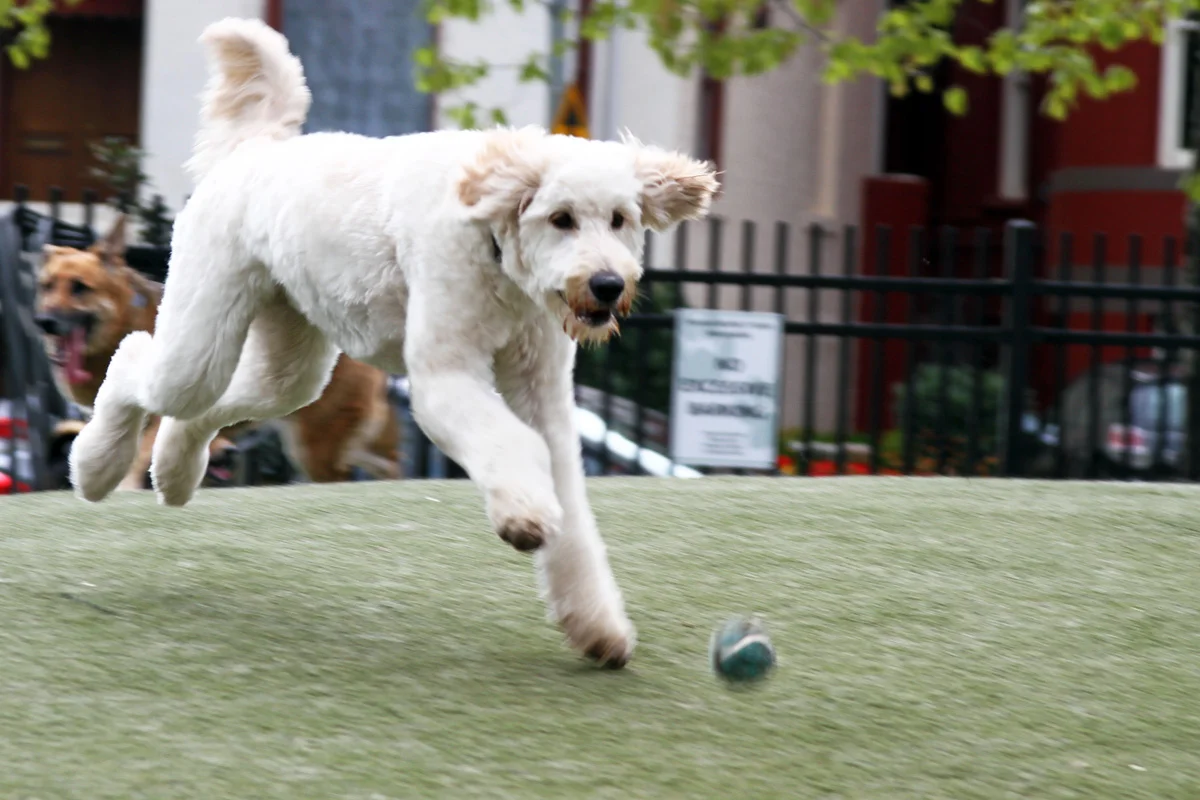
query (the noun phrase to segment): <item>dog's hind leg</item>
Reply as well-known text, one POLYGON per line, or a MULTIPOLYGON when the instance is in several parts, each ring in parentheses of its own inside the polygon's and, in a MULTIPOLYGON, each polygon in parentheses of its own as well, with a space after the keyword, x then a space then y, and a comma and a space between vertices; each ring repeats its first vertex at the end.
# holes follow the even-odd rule
POLYGON ((229 386, 252 320, 273 287, 265 268, 218 236, 190 224, 195 198, 176 223, 174 250, 153 336, 143 330, 126 336, 112 358, 95 402, 93 417, 75 439, 69 456, 70 480, 79 496, 95 503, 114 491, 127 473, 137 453, 146 413, 187 418, 205 412, 229 386))
POLYGON ((151 475, 160 502, 169 505, 183 505, 190 499, 203 479, 207 464, 209 443, 222 428, 242 421, 267 419, 283 416, 316 400, 327 383, 338 353, 321 332, 314 327, 281 296, 265 304, 251 325, 240 360, 225 393, 205 412, 190 419, 164 419, 154 445, 151 475))

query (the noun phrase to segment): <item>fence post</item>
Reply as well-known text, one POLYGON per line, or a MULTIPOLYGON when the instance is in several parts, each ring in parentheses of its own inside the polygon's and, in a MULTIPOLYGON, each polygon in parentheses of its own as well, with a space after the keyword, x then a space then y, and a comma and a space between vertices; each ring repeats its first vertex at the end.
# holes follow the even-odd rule
POLYGON ((1013 478, 1023 474, 1022 427, 1028 381, 1030 346, 1030 311, 1036 231, 1034 224, 1024 220, 1013 220, 1006 224, 1004 244, 1005 274, 1011 285, 1005 316, 1007 341, 1004 350, 1003 368, 1006 388, 1001 400, 1000 427, 1000 475, 1013 478))

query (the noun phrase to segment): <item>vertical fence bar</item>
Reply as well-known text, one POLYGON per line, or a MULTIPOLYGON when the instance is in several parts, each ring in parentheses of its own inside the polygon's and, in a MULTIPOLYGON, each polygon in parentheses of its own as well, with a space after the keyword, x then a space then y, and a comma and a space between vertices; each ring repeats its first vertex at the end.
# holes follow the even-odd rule
MULTIPOLYGON (((742 226, 741 256, 743 273, 750 274, 755 273, 755 252, 756 226, 754 220, 744 220, 742 226)), ((752 286, 747 283, 742 286, 741 307, 742 311, 750 311, 752 307, 752 286)))
MULTIPOLYGON (((809 475, 812 471, 814 436, 816 365, 817 367, 817 337, 810 333, 806 338, 804 405, 802 410, 804 461, 803 474, 809 475)), ((809 226, 809 275, 820 276, 824 230, 815 223, 809 226)), ((818 322, 819 308, 819 290, 811 286, 807 291, 807 322, 811 324, 818 322)))
MULTIPOLYGON (((1099 381, 1102 365, 1102 351, 1099 345, 1093 343, 1090 353, 1090 367, 1087 386, 1088 410, 1086 476, 1093 479, 1099 476, 1099 458, 1100 410, 1099 381)), ((1093 241, 1093 254, 1094 282, 1098 285, 1104 285, 1106 276, 1107 242, 1104 234, 1095 234, 1093 241)), ((1093 298, 1091 328, 1093 332, 1103 331, 1104 299, 1097 296, 1093 298)))
MULTIPOLYGON (((915 383, 917 341, 908 339, 906 346, 905 389, 903 411, 903 474, 910 475, 914 472, 916 452, 916 420, 915 383)), ((913 226, 910 230, 908 266, 907 272, 910 277, 918 277, 924 250, 924 229, 920 226, 913 226)), ((905 323, 910 326, 915 323, 916 307, 916 292, 905 292, 905 323)))
MULTIPOLYGON (((685 221, 678 225, 675 237, 674 260, 674 269, 681 272, 689 269, 688 262, 689 224, 685 221)), ((609 375, 611 368, 611 348, 607 348, 604 375, 606 380, 603 397, 606 426, 610 424, 611 412, 611 382, 609 375)), ((679 309, 685 307, 684 281, 677 281, 674 288, 674 308, 679 309)), ((602 451, 602 472, 607 475, 611 468, 611 460, 606 441, 602 451)), ((678 344, 674 338, 674 325, 668 335, 671 337, 672 351, 678 344)))
POLYGON ((90 188, 83 191, 82 197, 84 216, 84 224, 90 231, 95 232, 95 212, 96 192, 90 188))
MULTIPOLYGON (((840 476, 846 473, 847 462, 846 443, 847 445, 850 347, 850 336, 842 335, 838 342, 838 384, 836 410, 836 471, 840 476)), ((843 228, 843 276, 849 278, 854 274, 856 262, 856 227, 848 225, 843 228)), ((841 323, 848 328, 851 323, 852 301, 850 288, 841 290, 841 323)))
POLYGON ((607 443, 607 433, 612 430, 613 404, 612 400, 613 386, 612 376, 614 348, 611 344, 603 348, 603 366, 601 372, 601 414, 605 427, 605 436, 601 444, 600 462, 602 474, 607 476, 611 473, 612 465, 611 455, 607 443))
POLYGON ((27 185, 19 184, 14 187, 13 195, 14 201, 16 207, 14 219, 18 224, 18 239, 20 247, 24 250, 28 249, 28 238, 24 229, 20 228, 20 222, 25 217, 26 205, 29 200, 29 189, 27 185))
POLYGON ((643 277, 640 285, 647 290, 647 294, 652 296, 652 285, 654 281, 654 262, 655 240, 654 235, 651 231, 647 230, 644 235, 643 258, 643 277))
MULTIPOLYGON (((1133 467, 1132 414, 1131 400, 1133 385, 1133 374, 1135 366, 1135 348, 1127 345, 1125 352, 1122 387, 1122 421, 1123 431, 1122 472, 1124 478, 1130 479, 1133 467)), ((1141 236, 1134 234, 1128 238, 1128 282, 1136 287, 1141 281, 1141 236)), ((1138 299, 1132 296, 1127 299, 1126 308, 1126 332, 1134 335, 1137 331, 1138 299)))
MULTIPOLYGON (((978 341, 971 344, 972 362, 971 389, 967 420, 967 460, 966 471, 968 475, 975 475, 981 455, 980 438, 983 396, 983 372, 984 342, 978 341)), ((979 280, 985 279, 988 271, 988 256, 990 245, 990 232, 985 228, 978 228, 975 235, 974 250, 974 279, 979 280)), ((985 315, 985 297, 976 294, 971 305, 973 310, 972 323, 975 327, 983 327, 985 315)))
MULTIPOLYGON (((688 225, 686 221, 679 224, 675 236, 674 261, 674 269, 681 272, 688 269, 688 225)), ((676 308, 681 308, 685 306, 684 284, 681 280, 675 284, 675 293, 674 303, 676 308)))
MULTIPOLYGON (((1164 456, 1168 432, 1167 425, 1170 405, 1168 391, 1168 383, 1173 377, 1176 348, 1174 344, 1168 344, 1163 351, 1157 383, 1157 391, 1159 400, 1151 468, 1155 474, 1168 474, 1164 456)), ((1176 284, 1176 272, 1177 260, 1176 241, 1174 237, 1165 237, 1163 243, 1163 282, 1165 286, 1174 288, 1176 284)), ((1162 332, 1169 335, 1175 335, 1178 329, 1174 317, 1174 302, 1165 298, 1161 304, 1160 318, 1164 321, 1160 326, 1162 332)))
MULTIPOLYGON (((1187 396, 1186 473, 1187 479, 1194 482, 1200 479, 1200 436, 1192 436, 1192 432, 1200 427, 1200 392, 1196 391, 1197 379, 1189 375, 1187 396)), ((1185 269, 1189 270, 1200 261, 1200 235, 1194 232, 1189 232, 1185 241, 1185 252, 1184 257, 1185 269)), ((1184 304, 1183 317, 1193 321, 1200 319, 1200 303, 1190 302, 1184 304)), ((1195 270, 1188 282, 1192 287, 1200 287, 1200 270, 1195 270)), ((1200 351, 1193 347, 1191 357, 1194 372, 1196 362, 1200 359, 1200 351)))
POLYGON ((1006 315, 1008 342, 1005 351, 1005 374, 1006 386, 1003 398, 1004 405, 1001 417, 1003 422, 1002 461, 1001 474, 1007 478, 1022 475, 1024 468, 1022 426, 1027 388, 1030 347, 1030 310, 1036 230, 1030 222, 1017 220, 1006 224, 1005 248, 1006 274, 1012 284, 1006 315))
MULTIPOLYGON (((708 268, 710 272, 717 273, 721 271, 722 249, 722 220, 717 217, 709 217, 709 259, 708 268)), ((718 287, 717 283, 711 283, 708 288, 708 301, 707 308, 712 309, 718 308, 718 287)))
MULTIPOLYGON (((1068 422, 1065 415, 1064 400, 1067 344, 1060 342, 1055 346, 1054 375, 1054 401, 1056 405, 1056 413, 1055 417, 1058 429, 1058 438, 1055 450, 1054 476, 1061 479, 1067 476, 1066 430, 1068 422)), ((1066 282, 1071 281, 1073 254, 1073 240, 1071 232, 1063 231, 1059 237, 1059 281, 1066 282)), ((1059 330, 1067 330, 1072 299, 1067 293, 1058 297, 1059 330)))
MULTIPOLYGON (((788 257, 790 229, 786 222, 778 221, 775 226, 774 259, 774 270, 776 275, 786 275, 788 257)), ((779 285, 775 290, 775 313, 786 316, 785 288, 779 285)))
POLYGON ((63 191, 60 187, 52 186, 49 190, 49 215, 55 227, 61 220, 61 206, 63 199, 63 191))
MULTIPOLYGON (((634 434, 637 451, 635 455, 634 475, 641 471, 641 452, 644 446, 645 436, 645 404, 647 400, 646 385, 646 353, 649 348, 648 341, 653 332, 653 328, 641 327, 637 331, 634 343, 634 399, 635 429, 634 434)), ((645 237, 642 289, 647 297, 653 300, 653 234, 646 230, 645 237)))
MULTIPOLYGON (((951 345, 947 340, 939 340, 936 345, 939 365, 938 376, 938 394, 934 433, 934 439, 937 449, 936 472, 945 475, 948 458, 947 423, 949 411, 948 406, 949 402, 948 391, 951 345)), ((942 230, 942 262, 940 272, 943 278, 953 277, 957 248, 957 230, 948 226, 942 230)), ((952 324, 952 307, 959 295, 944 294, 939 296, 940 320, 941 324, 948 326, 952 324)))
MULTIPOLYGON (((776 275, 783 276, 787 271, 790 229, 787 223, 778 220, 775 224, 774 249, 774 271, 776 275)), ((775 288, 774 297, 774 311, 786 320, 787 316, 786 301, 786 289, 781 285, 775 288)), ((785 333, 783 345, 786 360, 787 338, 785 333)), ((776 402, 782 404, 782 392, 776 402)), ((775 471, 778 472, 778 465, 775 471)))
MULTIPOLYGON (((879 474, 880 462, 881 423, 883 384, 883 337, 876 335, 873 339, 871 363, 871 384, 869 402, 869 472, 873 475, 879 474)), ((876 277, 886 276, 890 253, 891 228, 885 224, 876 227, 876 277)), ((873 293, 874 305, 873 321, 877 324, 882 324, 885 319, 887 295, 884 291, 877 291, 873 293)))

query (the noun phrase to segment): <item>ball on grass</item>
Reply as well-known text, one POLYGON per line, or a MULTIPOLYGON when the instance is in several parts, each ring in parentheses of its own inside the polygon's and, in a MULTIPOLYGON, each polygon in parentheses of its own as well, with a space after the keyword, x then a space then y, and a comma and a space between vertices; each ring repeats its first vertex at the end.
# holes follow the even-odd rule
POLYGON ((775 665, 776 657, 774 648, 761 622, 755 618, 739 617, 727 621, 714 631, 710 645, 710 652, 712 667, 715 673, 725 680, 736 683, 754 682, 765 678, 775 665))

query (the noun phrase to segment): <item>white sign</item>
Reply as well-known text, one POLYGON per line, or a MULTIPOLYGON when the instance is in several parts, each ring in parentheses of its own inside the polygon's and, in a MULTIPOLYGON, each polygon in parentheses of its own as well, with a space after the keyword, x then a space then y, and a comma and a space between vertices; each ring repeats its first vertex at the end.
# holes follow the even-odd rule
POLYGON ((670 447, 673 461, 692 466, 758 469, 775 469, 777 460, 779 395, 784 318, 774 313, 689 309, 675 311, 675 349, 672 388, 670 447))

